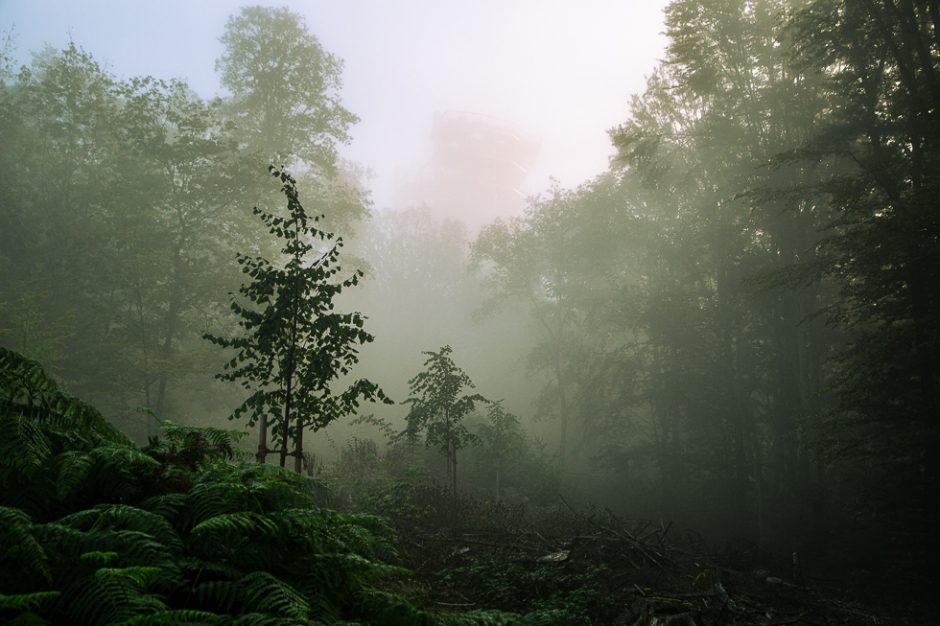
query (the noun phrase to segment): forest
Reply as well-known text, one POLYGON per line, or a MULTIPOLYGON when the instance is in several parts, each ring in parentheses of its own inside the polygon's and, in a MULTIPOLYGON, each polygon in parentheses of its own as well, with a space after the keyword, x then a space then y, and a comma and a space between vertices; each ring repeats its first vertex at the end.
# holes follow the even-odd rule
MULTIPOLYGON (((359 117, 342 103, 343 61, 320 44, 315 25, 288 8, 234 7, 221 32, 216 71, 226 95, 203 99, 181 79, 117 76, 77 42, 40 51, 20 67, 12 34, 0 45, 0 622, 14 624, 440 624, 698 626, 702 625, 938 624, 935 586, 940 570, 940 175, 940 1, 936 0, 671 0, 665 10, 666 52, 608 134, 614 153, 606 170, 576 186, 553 185, 526 199, 524 211, 474 228, 419 204, 394 211, 373 206, 366 169, 340 155, 359 117)), ((445 152, 493 130, 467 117, 439 120, 445 152)), ((467 188, 468 203, 498 194, 467 188)))

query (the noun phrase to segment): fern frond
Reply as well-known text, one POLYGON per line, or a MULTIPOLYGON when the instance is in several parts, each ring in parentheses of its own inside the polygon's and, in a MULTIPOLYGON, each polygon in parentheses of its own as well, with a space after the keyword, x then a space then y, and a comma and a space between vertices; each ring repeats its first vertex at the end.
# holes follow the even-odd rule
POLYGON ((0 485, 5 487, 15 479, 23 480, 45 466, 51 454, 50 444, 41 427, 36 421, 26 416, 14 414, 0 414, 0 485))
POLYGON ((210 606, 225 613, 230 613, 234 610, 242 606, 241 590, 236 581, 223 580, 225 581, 209 581, 199 584, 195 589, 194 594, 200 605, 205 606, 210 606))
MULTIPOLYGON (((60 565, 59 574, 66 575, 87 571, 89 566, 103 565, 117 568, 139 566, 159 568, 160 572, 159 580, 155 584, 162 589, 173 589, 183 581, 177 561, 180 553, 179 546, 170 546, 147 532, 118 528, 119 523, 107 528, 108 520, 100 527, 94 526, 102 516, 108 514, 107 508, 76 513, 56 523, 45 524, 37 527, 37 535, 60 565), (84 564, 84 568, 76 566, 84 564)), ((161 520, 156 514, 146 513, 161 520)))
POLYGON ((275 536, 278 531, 278 526, 266 516, 251 512, 239 512, 218 515, 200 523, 192 529, 192 535, 214 534, 223 536, 275 536))
POLYGON ((79 558, 80 561, 95 566, 103 566, 108 564, 115 560, 119 555, 119 553, 112 551, 92 551, 82 553, 79 558))
POLYGON ((47 376, 38 362, 28 359, 16 352, 0 347, 0 391, 3 395, 3 399, 10 403, 18 402, 28 406, 34 403, 44 395, 58 392, 58 388, 55 382, 47 376))
POLYGON ((90 530, 100 517, 102 507, 108 505, 98 505, 97 507, 76 511, 60 518, 56 523, 57 525, 84 531, 90 530))
POLYGON ((60 501, 65 500, 74 494, 78 487, 86 481, 94 462, 92 458, 85 450, 70 450, 58 455, 56 462, 57 467, 56 496, 60 501))
POLYGON ((166 440, 177 445, 186 446, 203 442, 207 443, 213 453, 226 459, 232 459, 235 455, 236 445, 247 433, 243 431, 221 429, 212 427, 206 427, 180 426, 169 420, 165 420, 161 423, 166 440))
POLYGON ((183 543, 169 522, 163 517, 156 513, 126 505, 111 505, 100 509, 101 513, 93 528, 100 529, 116 529, 136 531, 144 533, 152 537, 174 552, 181 552, 183 548, 183 543))
POLYGON ((13 351, 0 347, 0 414, 23 416, 40 422, 47 428, 65 432, 78 430, 93 433, 99 440, 126 445, 130 445, 130 441, 111 424, 93 407, 60 391, 54 380, 48 376, 39 364, 13 351))
POLYGON ((173 492, 159 495, 148 498, 140 503, 140 508, 161 516, 168 521, 176 520, 186 504, 187 494, 179 492, 173 492))
POLYGON ((141 475, 160 468, 159 462, 135 447, 119 445, 99 446, 90 451, 91 458, 100 465, 100 469, 106 471, 120 471, 126 473, 133 472, 141 475))
POLYGON ((34 611, 54 600, 60 596, 62 592, 56 591, 42 591, 28 593, 8 595, 4 594, 0 594, 0 611, 17 611, 21 612, 34 611))
POLYGON ((259 571, 245 576, 239 583, 247 605, 252 608, 262 612, 273 613, 279 616, 300 620, 304 620, 310 615, 310 607, 306 599, 292 586, 267 572, 259 571))
POLYGON ((224 563, 217 560, 208 560, 199 558, 187 557, 182 557, 177 563, 182 571, 196 580, 203 579, 204 577, 234 580, 242 578, 245 574, 245 572, 227 563, 224 563))
POLYGON ((88 486, 87 497, 97 502, 104 502, 126 501, 134 496, 140 489, 141 484, 146 477, 154 475, 160 470, 160 463, 137 448, 119 445, 106 445, 94 448, 89 453, 93 463, 87 479, 88 486))
POLYGON ((166 610, 167 606, 154 595, 142 592, 138 577, 116 575, 112 571, 98 575, 81 578, 65 590, 62 597, 62 603, 70 623, 89 624, 109 624, 127 620, 141 614, 152 613, 166 610))
POLYGON ((212 476, 203 476, 186 494, 187 503, 192 511, 193 522, 197 524, 205 520, 222 514, 237 512, 246 508, 248 490, 245 486, 233 481, 225 480, 212 480, 212 476))
POLYGON ((120 622, 115 626, 175 626, 179 624, 218 624, 223 622, 223 616, 208 611, 186 610, 165 610, 150 614, 140 615, 120 622))
POLYGON ((308 508, 314 505, 306 480, 293 473, 277 468, 277 473, 258 476, 250 474, 243 477, 247 483, 252 498, 256 501, 266 510, 289 508, 308 508))
POLYGON ((134 582, 138 587, 143 588, 147 586, 155 577, 160 575, 162 571, 160 567, 137 566, 117 568, 100 568, 95 571, 95 577, 100 579, 120 577, 118 578, 125 578, 134 582))
POLYGON ((325 554, 316 554, 310 556, 311 561, 319 564, 321 569, 332 572, 342 573, 343 576, 357 581, 359 586, 366 582, 373 582, 386 577, 410 573, 406 568, 377 562, 353 553, 329 553, 325 554))
MULTIPOLYGON (((62 555, 78 555, 74 558, 80 558, 81 554, 98 551, 99 546, 94 545, 94 539, 84 532, 72 526, 55 522, 40 525, 35 527, 35 535, 48 553, 59 555, 60 560, 62 555)), ((99 550, 103 552, 108 550, 99 550)))
MULTIPOLYGON (((242 614, 226 623, 232 626, 296 626, 301 625, 317 626, 319 622, 311 622, 308 620, 294 620, 262 613, 253 612, 242 614)), ((358 626, 353 623, 346 626, 358 626)))
POLYGON ((590 620, 586 617, 582 615, 577 615, 568 610, 560 609, 548 609, 534 612, 528 614, 519 622, 521 626, 553 626, 559 624, 569 624, 572 626, 590 626, 590 620))
POLYGON ((34 524, 28 515, 19 509, 0 507, 0 561, 13 566, 19 570, 19 575, 16 580, 7 580, 2 583, 4 589, 15 589, 20 585, 27 582, 31 574, 36 574, 47 583, 51 582, 52 578, 47 556, 43 547, 34 535, 34 524))
POLYGON ((99 534, 102 540, 121 553, 123 559, 129 563, 159 566, 170 573, 179 571, 175 564, 176 554, 164 544, 156 540, 149 534, 137 531, 119 530, 99 534))

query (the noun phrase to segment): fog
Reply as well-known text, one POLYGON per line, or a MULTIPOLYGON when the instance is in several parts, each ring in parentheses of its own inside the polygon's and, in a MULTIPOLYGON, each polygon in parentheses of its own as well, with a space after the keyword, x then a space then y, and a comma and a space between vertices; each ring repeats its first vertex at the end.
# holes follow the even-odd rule
POLYGON ((381 624, 395 605, 404 623, 698 624, 913 623, 940 563, 940 325, 937 199, 940 195, 940 11, 935 3, 790 0, 288 2, 0 2, 0 487, 0 548, 11 540, 30 549, 0 554, 0 581, 32 573, 0 592, 0 622, 111 623, 138 617, 228 619, 233 614, 312 617, 310 591, 342 588, 329 619, 381 624), (290 572, 272 567, 257 542, 304 527, 290 572), (157 565, 123 553, 124 529, 167 543, 157 565), (344 556, 320 572, 346 582, 312 579, 306 554, 344 556), (87 533, 89 551, 76 555, 65 532, 87 533), (270 582, 285 602, 254 606, 270 582), (189 550, 221 545, 206 567, 189 550), (350 536, 321 541, 334 521, 350 536), (352 575, 357 558, 379 569, 352 575))
MULTIPOLYGON (((342 102, 361 119, 352 129, 352 143, 341 148, 343 156, 371 170, 370 190, 375 207, 400 209, 414 200, 405 187, 432 164, 433 146, 431 140, 436 115, 459 111, 483 116, 518 133, 531 136, 540 148, 518 190, 525 196, 546 189, 551 178, 572 186, 604 170, 613 151, 605 132, 620 122, 631 95, 640 91, 663 51, 662 0, 638 2, 592 1, 585 3, 529 0, 512 2, 459 0, 444 2, 413 0, 394 3, 356 0, 345 2, 273 2, 268 6, 286 6, 302 17, 325 48, 344 60, 342 102)), ((218 40, 227 17, 241 5, 230 1, 113 3, 106 0, 21 2, 10 0, 0 3, 0 23, 13 30, 17 63, 28 63, 31 54, 48 45, 58 48, 73 40, 119 76, 149 75, 161 78, 182 78, 203 98, 222 93, 214 65, 223 48, 218 40)), ((485 222, 463 208, 444 214, 478 225, 485 222)), ((522 202, 503 213, 520 212, 522 202)), ((445 211, 429 202, 432 212, 445 211)))
MULTIPOLYGON (((466 267, 470 243, 480 228, 498 218, 521 217, 528 199, 555 184, 574 186, 603 171, 614 152, 607 132, 622 120, 631 95, 640 91, 663 51, 662 2, 591 2, 584 6, 566 2, 450 2, 412 1, 400 3, 354 2, 298 2, 285 4, 342 64, 342 104, 359 118, 338 153, 358 172, 358 184, 366 191, 375 219, 359 226, 365 239, 355 252, 372 271, 362 293, 349 298, 370 316, 376 342, 364 348, 362 371, 382 383, 397 400, 407 397, 406 372, 416 373, 424 358, 420 352, 453 343, 473 374, 494 398, 511 398, 519 411, 531 409, 534 398, 526 356, 529 321, 524 311, 483 316, 483 288, 466 267), (511 337, 518 349, 493 360, 492 348, 505 346, 511 337), (385 230, 386 244, 397 243, 399 249, 376 249, 375 231, 385 230), (422 237, 439 251, 433 255, 421 250, 422 237), (434 311, 432 324, 421 318, 426 311, 434 311), (400 257, 390 265, 384 254, 400 257), (417 267, 404 267, 403 257, 417 267), (444 242, 433 240, 445 231, 444 242)), ((164 79, 179 78, 204 99, 227 95, 214 66, 224 49, 219 40, 227 17, 237 12, 239 4, 228 2, 133 4, 116 11, 111 2, 42 2, 37 5, 13 2, 0 5, 0 21, 11 26, 14 63, 28 65, 34 53, 75 42, 118 78, 148 75, 164 79)), ((326 440, 341 443, 349 435, 343 423, 326 430, 326 440)), ((315 439, 312 445, 328 459, 337 453, 315 439)), ((555 429, 543 424, 531 426, 552 441, 555 429)))

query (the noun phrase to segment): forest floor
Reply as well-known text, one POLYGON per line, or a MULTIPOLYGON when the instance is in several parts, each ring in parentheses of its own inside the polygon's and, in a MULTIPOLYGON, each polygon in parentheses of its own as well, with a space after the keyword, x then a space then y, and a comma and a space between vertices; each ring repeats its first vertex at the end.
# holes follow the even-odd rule
POLYGON ((531 623, 560 625, 677 626, 749 625, 784 626, 933 624, 926 611, 903 601, 885 607, 834 581, 818 581, 797 570, 778 572, 755 569, 746 554, 717 554, 695 533, 677 530, 667 523, 623 520, 609 511, 579 512, 562 499, 558 507, 537 517, 517 507, 462 498, 457 503, 434 488, 410 488, 407 503, 394 493, 384 495, 376 512, 388 517, 395 529, 403 564, 415 574, 402 584, 433 607, 458 611, 497 609, 532 616, 531 623))

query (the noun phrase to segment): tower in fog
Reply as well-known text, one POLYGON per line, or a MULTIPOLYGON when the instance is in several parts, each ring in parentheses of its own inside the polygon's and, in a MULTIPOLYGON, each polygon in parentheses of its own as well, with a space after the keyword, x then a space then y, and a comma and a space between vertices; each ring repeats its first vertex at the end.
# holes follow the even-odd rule
POLYGON ((398 206, 428 205, 436 215, 463 220, 473 230, 500 217, 520 215, 525 205, 524 183, 539 153, 539 141, 504 122, 484 115, 462 112, 445 112, 435 116, 430 138, 432 147, 430 159, 416 176, 401 183, 398 192, 398 206))

